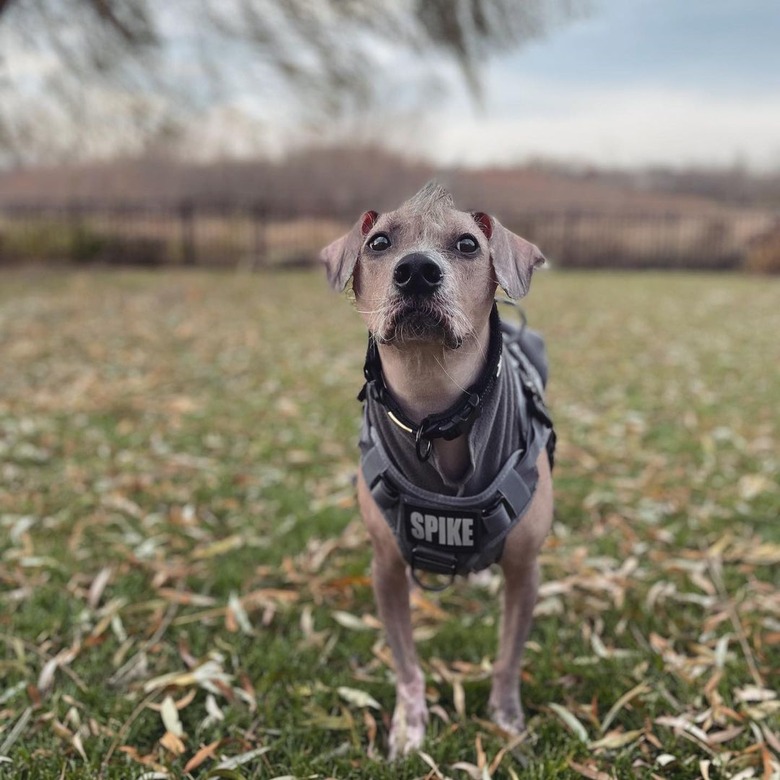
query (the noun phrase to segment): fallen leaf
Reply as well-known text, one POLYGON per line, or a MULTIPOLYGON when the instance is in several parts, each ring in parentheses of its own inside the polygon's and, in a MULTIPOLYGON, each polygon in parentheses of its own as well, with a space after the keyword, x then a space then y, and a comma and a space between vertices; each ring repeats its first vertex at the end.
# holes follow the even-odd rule
POLYGON ((613 780, 612 776, 600 770, 594 765, 586 765, 577 763, 572 760, 568 760, 568 766, 577 773, 589 780, 613 780))
POLYGON ((736 689, 734 693, 738 702, 764 702, 776 699, 778 695, 777 691, 756 686, 744 686, 746 687, 736 689))
POLYGON ((190 772, 198 767, 206 761, 216 757, 216 749, 221 744, 221 740, 217 740, 209 744, 200 748, 189 760, 185 765, 183 771, 186 773, 190 772))
POLYGON ((160 711, 161 717, 166 730, 175 736, 180 738, 184 737, 184 732, 175 702, 171 696, 166 696, 162 703, 160 711))
POLYGON ((248 763, 270 751, 271 746, 266 746, 257 748, 221 761, 214 770, 233 769, 248 763))
POLYGON ((93 581, 89 590, 87 602, 89 607, 94 610, 100 601, 103 592, 111 577, 113 570, 111 567, 104 567, 98 574, 93 581))
POLYGON ((652 689, 645 683, 641 683, 623 694, 612 706, 605 716, 601 724, 601 732, 604 734, 620 710, 634 698, 650 691, 652 689))
POLYGON ((167 730, 164 735, 160 740, 160 744, 170 752, 177 756, 182 755, 186 749, 183 740, 178 736, 167 730))
POLYGON ((417 754, 432 770, 433 775, 439 780, 446 780, 446 777, 442 773, 435 761, 430 755, 421 750, 417 750, 417 754))
POLYGON ((372 629, 363 619, 351 613, 336 610, 338 611, 331 612, 333 619, 342 626, 351 630, 358 631, 368 631, 372 629))
POLYGON ((465 691, 461 681, 457 677, 452 680, 453 699, 455 710, 460 718, 465 718, 466 712, 465 695, 465 691))
POLYGON ((588 744, 589 749, 616 749, 624 747, 634 742, 643 736, 644 730, 640 729, 625 732, 615 731, 611 732, 600 739, 588 744))
POLYGON ((466 772, 473 780, 481 780, 483 774, 481 769, 476 765, 466 762, 460 761, 450 765, 450 769, 455 769, 466 772))
POLYGON ((247 613, 241 601, 236 592, 231 592, 229 597, 227 614, 232 615, 242 632, 247 635, 252 635, 255 633, 250 621, 247 613))
POLYGON ((358 707, 369 707, 377 710, 381 710, 381 706, 371 695, 364 691, 349 687, 342 686, 337 689, 337 693, 348 703, 358 707))
POLYGON ((562 706, 556 703, 552 703, 547 705, 574 734, 580 741, 587 744, 589 740, 587 732, 585 728, 579 720, 569 711, 562 706))

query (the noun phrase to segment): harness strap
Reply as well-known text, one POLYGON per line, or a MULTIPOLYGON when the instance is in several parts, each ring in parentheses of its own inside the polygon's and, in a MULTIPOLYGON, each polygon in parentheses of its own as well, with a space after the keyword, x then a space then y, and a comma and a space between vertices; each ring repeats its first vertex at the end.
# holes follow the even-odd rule
POLYGON ((373 432, 368 432, 372 440, 361 461, 363 475, 372 495, 396 537, 403 556, 411 566, 414 579, 425 589, 438 589, 420 581, 415 572, 419 569, 453 576, 483 569, 499 559, 508 533, 528 509, 533 497, 538 479, 536 460, 546 440, 540 422, 533 422, 528 448, 511 456, 490 486, 478 496, 462 497, 435 496, 410 484, 396 469, 373 432), (422 506, 439 515, 474 515, 475 533, 481 543, 473 549, 453 550, 411 539, 406 524, 408 506, 422 506))

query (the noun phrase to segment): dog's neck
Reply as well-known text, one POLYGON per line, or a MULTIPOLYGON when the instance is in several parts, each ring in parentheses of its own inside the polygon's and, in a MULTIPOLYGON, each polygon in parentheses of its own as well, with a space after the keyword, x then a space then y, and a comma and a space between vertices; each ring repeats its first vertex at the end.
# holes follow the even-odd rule
MULTIPOLYGON (((490 324, 487 320, 480 331, 457 349, 449 349, 440 344, 417 342, 407 343, 400 347, 380 344, 379 349, 384 379, 387 387, 403 411, 413 422, 418 423, 429 415, 442 412, 454 404, 466 389, 475 382, 486 366, 490 334, 490 324)), ((452 440, 435 439, 433 443, 437 463, 448 478, 456 480, 463 474, 468 465, 468 448, 465 435, 452 440)))
POLYGON ((477 380, 487 362, 490 326, 487 320, 480 332, 457 349, 449 349, 440 344, 417 342, 405 343, 402 347, 380 344, 379 351, 385 383, 402 410, 413 422, 418 423, 426 416, 442 412, 455 403, 464 391, 477 380))

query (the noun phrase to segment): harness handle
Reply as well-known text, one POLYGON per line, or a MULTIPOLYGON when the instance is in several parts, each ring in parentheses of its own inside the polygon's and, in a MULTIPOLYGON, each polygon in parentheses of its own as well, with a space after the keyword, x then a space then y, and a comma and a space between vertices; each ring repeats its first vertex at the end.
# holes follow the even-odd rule
POLYGON ((417 571, 414 567, 410 567, 410 571, 412 579, 416 585, 420 587, 423 590, 430 592, 442 592, 451 586, 455 579, 455 573, 450 574, 448 580, 442 584, 436 586, 425 583, 418 576, 417 571))
POLYGON ((455 580, 457 564, 456 556, 436 550, 423 548, 416 546, 411 550, 410 561, 410 570, 412 579, 421 589, 431 592, 437 592, 442 591, 449 587, 455 580), (431 585, 424 582, 418 575, 418 571, 426 571, 431 573, 449 576, 449 580, 439 585, 431 585))

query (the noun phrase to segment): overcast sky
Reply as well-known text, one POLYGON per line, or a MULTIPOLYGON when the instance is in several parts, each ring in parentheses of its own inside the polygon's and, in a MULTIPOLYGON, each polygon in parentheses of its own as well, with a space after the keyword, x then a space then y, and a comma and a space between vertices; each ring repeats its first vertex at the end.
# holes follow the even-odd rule
MULTIPOLYGON (((454 66, 434 57, 418 59, 386 33, 371 40, 378 98, 368 113, 354 117, 332 135, 342 141, 347 132, 430 156, 442 166, 521 163, 538 157, 618 167, 746 164, 755 171, 780 170, 780 0, 583 0, 593 6, 590 13, 552 27, 546 36, 487 64, 483 73, 484 99, 479 109, 454 66), (452 88, 441 98, 428 97, 424 87, 433 72, 452 88)), ((319 120, 313 134, 303 131, 306 99, 289 87, 282 88, 252 58, 245 41, 209 40, 213 62, 227 74, 217 93, 203 93, 202 110, 180 148, 194 157, 207 158, 226 153, 235 156, 283 152, 294 144, 327 137, 333 121, 319 120)), ((82 155, 102 156, 139 150, 140 138, 115 109, 134 105, 136 97, 117 90, 84 90, 83 109, 69 127, 64 121, 55 134, 66 150, 69 136, 78 140, 82 155)), ((202 32, 202 25, 184 2, 159 10, 166 55, 159 70, 188 93, 198 95, 203 82, 191 42, 202 32)), ((62 67, 51 51, 40 51, 0 29, 0 54, 30 107, 43 109, 51 106, 40 76, 62 67)))
POLYGON ((535 156, 560 157, 617 166, 652 164, 731 164, 738 160, 756 169, 780 169, 780 0, 594 0, 593 14, 552 31, 545 39, 528 44, 522 51, 490 64, 486 78, 485 110, 476 112, 465 96, 454 97, 428 117, 427 150, 444 163, 510 162, 535 156))

